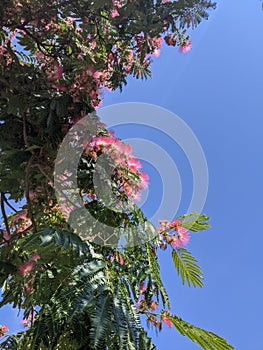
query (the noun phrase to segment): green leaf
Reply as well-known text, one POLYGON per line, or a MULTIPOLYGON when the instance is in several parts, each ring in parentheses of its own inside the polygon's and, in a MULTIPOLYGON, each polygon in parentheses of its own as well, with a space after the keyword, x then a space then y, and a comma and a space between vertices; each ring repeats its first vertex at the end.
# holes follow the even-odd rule
POLYGON ((172 257, 174 264, 175 267, 177 271, 178 275, 180 275, 183 283, 183 285, 186 281, 189 287, 192 284, 195 288, 196 286, 203 287, 203 276, 201 268, 197 265, 197 261, 191 254, 191 253, 184 248, 178 248, 177 250, 173 250, 172 253, 172 257))
POLYGON ((210 218, 203 214, 195 213, 197 212, 192 212, 179 217, 177 218, 183 222, 182 226, 187 229, 193 232, 196 232, 204 230, 211 227, 206 221, 208 221, 210 218))
POLYGON ((91 344, 93 344, 93 349, 100 350, 104 348, 107 337, 108 336, 111 323, 111 318, 113 305, 113 301, 112 296, 108 293, 102 294, 97 298, 96 307, 91 317, 91 328, 90 332, 91 344))
POLYGON ((142 350, 156 350, 156 347, 152 342, 151 338, 148 337, 146 332, 143 330, 141 330, 139 337, 139 349, 142 350))
POLYGON ((148 258, 151 274, 152 279, 157 285, 161 295, 163 304, 164 306, 167 305, 169 309, 170 307, 170 303, 168 295, 164 286, 161 279, 160 272, 160 267, 155 255, 154 254, 151 247, 150 243, 146 243, 148 258))
POLYGON ((180 333, 184 336, 186 336, 201 347, 202 349, 207 350, 234 350, 234 347, 228 344, 225 339, 213 333, 200 328, 193 325, 189 323, 174 315, 172 316, 166 316, 172 323, 178 331, 180 333))
POLYGON ((46 246, 52 243, 52 242, 57 246, 62 246, 62 250, 66 250, 70 248, 72 248, 73 251, 77 251, 79 254, 79 256, 90 253, 90 251, 88 243, 81 240, 81 238, 77 235, 69 231, 65 230, 61 230, 57 228, 55 229, 49 227, 49 228, 45 229, 42 233, 40 237, 42 242, 42 246, 46 246))

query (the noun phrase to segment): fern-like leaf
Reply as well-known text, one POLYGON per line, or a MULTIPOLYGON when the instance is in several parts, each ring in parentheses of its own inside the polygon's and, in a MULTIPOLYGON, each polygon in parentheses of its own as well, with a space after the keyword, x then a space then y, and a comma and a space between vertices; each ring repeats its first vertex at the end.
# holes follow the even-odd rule
POLYGON ((201 347, 202 349, 207 350, 234 350, 233 346, 229 345, 225 339, 209 331, 204 330, 189 323, 174 315, 168 317, 177 330, 184 336, 186 336, 201 347))
POLYGON ((172 258, 176 269, 179 276, 181 276, 182 281, 183 285, 186 281, 189 287, 190 287, 192 284, 195 288, 196 286, 203 287, 203 276, 201 268, 197 265, 197 261, 191 254, 191 253, 184 248, 178 248, 177 250, 173 250, 172 253, 172 258))
POLYGON ((151 273, 152 279, 157 285, 161 295, 163 304, 164 306, 167 305, 169 309, 170 307, 170 303, 168 295, 164 286, 161 279, 160 272, 160 267, 155 255, 152 250, 150 243, 146 243, 147 252, 150 269, 151 273))
POLYGON ((110 331, 112 311, 113 307, 113 300, 112 296, 108 293, 104 293, 99 295, 96 301, 96 305, 94 310, 91 316, 91 327, 90 334, 91 344, 91 348, 95 350, 100 350, 104 348, 110 331))
POLYGON ((18 348, 18 341, 16 337, 14 336, 8 336, 4 341, 0 343, 0 349, 9 350, 17 350, 18 348))
POLYGON ((182 221, 182 226, 187 229, 193 232, 196 232, 201 231, 212 227, 206 222, 210 220, 209 219, 206 215, 197 213, 196 212, 192 212, 179 217, 177 218, 182 221))
POLYGON ((73 251, 79 252, 79 256, 90 253, 90 251, 88 243, 81 240, 81 238, 77 235, 69 231, 65 230, 54 229, 49 227, 49 228, 45 229, 42 233, 40 237, 42 242, 42 246, 46 246, 53 242, 57 246, 62 246, 62 250, 66 250, 70 248, 71 247, 73 251))

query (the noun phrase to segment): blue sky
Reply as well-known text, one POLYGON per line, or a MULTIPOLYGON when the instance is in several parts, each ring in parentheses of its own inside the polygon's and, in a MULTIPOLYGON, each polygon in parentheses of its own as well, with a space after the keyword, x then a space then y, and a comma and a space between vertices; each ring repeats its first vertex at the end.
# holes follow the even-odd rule
MULTIPOLYGON (((261 226, 263 208, 262 204, 263 192, 262 182, 263 174, 262 158, 263 142, 263 71, 262 67, 263 57, 262 35, 263 31, 263 13, 260 1, 231 1, 223 0, 218 2, 217 10, 212 13, 209 20, 202 23, 199 28, 191 33, 193 48, 190 53, 183 55, 173 48, 164 46, 160 57, 156 59, 153 65, 153 78, 145 82, 130 80, 122 94, 117 93, 105 95, 104 105, 131 101, 156 104, 177 114, 189 125, 198 138, 206 155, 209 171, 209 190, 207 200, 203 211, 211 218, 212 229, 202 233, 194 234, 188 247, 199 261, 203 269, 205 277, 205 286, 201 289, 190 288, 182 286, 174 270, 168 253, 161 254, 162 275, 172 300, 172 310, 183 318, 201 327, 208 329, 225 337, 239 350, 263 350, 262 321, 263 304, 262 299, 263 291, 262 254, 263 232, 261 226)), ((200 348, 174 331, 165 328, 157 337, 152 333, 159 350, 192 350, 200 348)), ((177 155, 176 164, 183 181, 191 186, 184 159, 178 154, 178 146, 168 150, 177 155)), ((132 130, 116 128, 121 137, 131 137, 132 130)), ((159 187, 150 186, 150 195, 158 197, 159 187)), ((189 200, 187 191, 182 183, 183 191, 182 203, 189 200)), ((134 137, 142 137, 143 131, 134 130, 134 137)), ((165 147, 162 135, 158 142, 165 147)), ((157 176, 152 182, 158 181, 157 176)))
MULTIPOLYGON (((205 284, 203 290, 182 286, 175 272, 168 252, 160 254, 162 275, 172 301, 172 311, 189 322, 224 336, 238 350, 263 350, 262 321, 263 306, 262 302, 263 286, 261 247, 263 243, 263 232, 261 226, 263 189, 262 185, 263 173, 262 159, 263 141, 263 120, 262 116, 263 86, 263 47, 262 43, 263 15, 260 1, 233 1, 221 0, 209 20, 202 23, 199 28, 191 33, 193 48, 188 54, 182 55, 174 48, 164 46, 160 57, 156 59, 152 67, 153 78, 145 82, 130 79, 122 94, 116 93, 105 94, 104 106, 124 102, 140 102, 156 104, 169 110, 181 117, 195 133, 205 153, 209 171, 209 190, 207 200, 203 210, 211 219, 212 229, 205 232, 193 234, 188 248, 199 261, 204 270, 205 284)), ((182 201, 178 214, 183 214, 186 209, 192 187, 189 165, 179 147, 162 137, 153 135, 146 136, 152 138, 174 158, 182 179, 182 201)), ((151 333, 159 350, 194 350, 200 348, 190 341, 164 326, 163 331, 156 337, 154 331, 151 333)), ((151 174, 150 194, 144 209, 151 214, 160 198, 160 176, 146 163, 146 168, 151 174)), ((116 128, 117 135, 123 137, 145 137, 144 130, 132 128, 116 128)), ((16 311, 4 308, 0 312, 0 324, 15 325, 16 311)))

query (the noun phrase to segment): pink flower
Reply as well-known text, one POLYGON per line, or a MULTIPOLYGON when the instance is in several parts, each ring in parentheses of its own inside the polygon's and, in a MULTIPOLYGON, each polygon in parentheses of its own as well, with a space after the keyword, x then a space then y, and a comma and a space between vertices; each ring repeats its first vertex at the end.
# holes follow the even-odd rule
POLYGON ((170 223, 170 227, 172 230, 172 228, 176 230, 177 232, 178 226, 182 225, 182 221, 175 219, 177 220, 175 220, 170 223))
POLYGON ((24 211, 19 212, 12 217, 11 220, 11 227, 16 226, 16 232, 22 232, 24 231, 32 225, 32 223, 31 219, 27 217, 27 210, 22 210, 24 211))
POLYGON ((133 193, 132 198, 133 200, 139 202, 141 201, 141 194, 142 193, 138 192, 134 194, 133 193))
POLYGON ((61 91, 65 91, 66 93, 67 89, 64 85, 58 84, 52 84, 51 87, 57 89, 61 91))
POLYGON ((166 317, 166 314, 163 314, 161 317, 163 322, 170 328, 172 327, 172 323, 169 318, 166 317))
POLYGON ((179 238, 175 235, 173 236, 172 237, 170 243, 172 247, 172 248, 176 249, 180 247, 182 244, 182 243, 179 238))
POLYGON ((154 57, 159 57, 160 55, 160 50, 159 49, 155 49, 153 53, 151 55, 154 57))
POLYGON ((21 324, 25 327, 29 327, 29 321, 27 319, 23 319, 22 321, 21 319, 21 324))
POLYGON ((132 156, 128 159, 128 166, 132 172, 133 171, 135 174, 142 166, 139 160, 136 158, 132 156))
POLYGON ((186 53, 190 51, 191 49, 191 43, 192 42, 188 41, 187 42, 180 46, 179 47, 179 52, 184 53, 186 53))
POLYGON ((40 259, 40 255, 36 252, 35 252, 31 254, 30 259, 32 261, 38 261, 36 260, 40 259))
POLYGON ((155 47, 155 48, 160 49, 162 45, 162 38, 161 36, 159 37, 154 37, 150 39, 151 44, 155 47))
POLYGON ((47 77, 49 81, 61 80, 63 73, 63 67, 57 62, 55 62, 52 68, 52 69, 47 72, 47 77))
POLYGON ((7 325, 2 326, 1 324, 0 326, 0 338, 3 337, 6 332, 8 332, 8 330, 9 330, 7 325))
POLYGON ((140 175, 141 182, 140 187, 142 189, 146 189, 148 186, 149 177, 147 173, 143 172, 140 175))
POLYGON ((34 312, 30 312, 27 318, 22 320, 21 322, 24 326, 25 327, 29 327, 30 323, 34 321, 35 321, 36 317, 35 319, 34 312))
POLYGON ((187 245, 190 239, 190 235, 188 231, 184 228, 183 227, 179 227, 177 228, 178 236, 179 241, 180 239, 181 245, 187 245))
POLYGON ((93 73, 93 77, 94 79, 98 79, 104 74, 102 72, 96 71, 93 73))
MULTIPOLYGON (((169 220, 159 220, 160 225, 157 229, 158 232, 160 233, 165 232, 169 232, 170 230, 170 225, 168 221, 169 220)), ((161 239, 163 239, 162 237, 161 239)))
POLYGON ((9 241, 11 237, 5 229, 3 232, 3 237, 5 241, 9 241))
POLYGON ((33 270, 34 266, 34 261, 29 260, 29 261, 21 265, 18 269, 20 273, 22 276, 26 276, 27 274, 33 270))
POLYGON ((62 78, 63 71, 63 67, 61 65, 57 64, 54 66, 54 75, 55 79, 59 80, 60 79, 62 78))
POLYGON ((151 301, 149 304, 149 309, 154 311, 155 310, 158 308, 158 303, 155 301, 151 301))
POLYGON ((119 7, 117 8, 121 8, 123 5, 123 1, 119 0, 113 0, 112 2, 114 6, 119 7))
POLYGON ((31 219, 27 218, 29 219, 21 226, 17 229, 18 234, 19 232, 23 232, 24 231, 32 225, 32 223, 31 219))
POLYGON ((113 9, 112 11, 111 9, 111 17, 114 18, 120 15, 119 14, 119 13, 117 9, 113 9))
POLYGON ((165 4, 171 2, 171 0, 162 0, 162 2, 160 3, 165 4))
POLYGON ((29 283, 24 286, 24 293, 25 295, 30 294, 33 292, 33 283, 31 279, 29 282, 29 283))
POLYGON ((141 283, 140 286, 140 294, 143 294, 147 289, 147 284, 145 283, 141 283))

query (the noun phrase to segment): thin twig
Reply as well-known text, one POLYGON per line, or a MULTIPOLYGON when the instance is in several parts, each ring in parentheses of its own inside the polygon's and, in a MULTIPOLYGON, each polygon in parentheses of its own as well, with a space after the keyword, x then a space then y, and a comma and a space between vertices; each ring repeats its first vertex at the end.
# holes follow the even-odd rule
POLYGON ((4 201, 4 193, 1 192, 1 209, 4 221, 6 228, 6 230, 9 236, 10 236, 10 230, 7 217, 5 210, 4 201))
POLYGON ((25 193, 27 204, 29 216, 32 222, 33 230, 34 234, 35 233, 37 232, 37 228, 36 223, 34 219, 33 213, 30 196, 30 188, 29 184, 30 176, 30 169, 34 160, 34 155, 32 155, 29 161, 25 170, 26 175, 25 179, 25 183, 26 187, 25 193))
POLYGON ((24 142, 26 147, 29 148, 28 138, 27 137, 26 122, 26 113, 24 113, 23 116, 23 136, 24 142))
POLYGON ((4 202, 15 212, 19 212, 10 204, 5 196, 5 194, 3 194, 4 198, 4 202))

